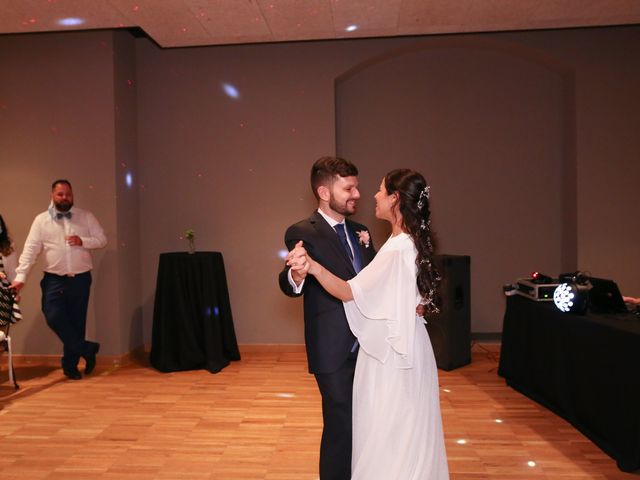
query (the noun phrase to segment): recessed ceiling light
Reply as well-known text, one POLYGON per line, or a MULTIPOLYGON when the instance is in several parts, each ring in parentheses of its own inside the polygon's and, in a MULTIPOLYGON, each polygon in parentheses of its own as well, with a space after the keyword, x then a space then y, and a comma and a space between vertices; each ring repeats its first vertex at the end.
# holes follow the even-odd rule
POLYGON ((356 25, 350 25, 344 29, 348 32, 352 32, 358 29, 358 26, 356 25))

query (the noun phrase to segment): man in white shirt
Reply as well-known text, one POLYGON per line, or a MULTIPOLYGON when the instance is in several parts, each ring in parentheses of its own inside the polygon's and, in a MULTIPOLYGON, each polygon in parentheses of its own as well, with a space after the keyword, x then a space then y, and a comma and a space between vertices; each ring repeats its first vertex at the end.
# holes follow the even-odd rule
POLYGON ((85 361, 85 374, 92 373, 96 363, 96 355, 99 349, 99 343, 85 340, 86 318, 91 282, 92 261, 90 250, 105 247, 106 238, 102 227, 91 212, 73 207, 73 188, 68 180, 60 179, 52 183, 51 205, 48 210, 38 215, 33 222, 17 267, 15 281, 10 285, 17 293, 21 290, 28 274, 41 252, 44 252, 44 276, 41 282, 42 294, 42 309, 48 325, 63 342, 62 370, 69 379, 78 380, 82 378, 77 366, 81 356, 85 361))

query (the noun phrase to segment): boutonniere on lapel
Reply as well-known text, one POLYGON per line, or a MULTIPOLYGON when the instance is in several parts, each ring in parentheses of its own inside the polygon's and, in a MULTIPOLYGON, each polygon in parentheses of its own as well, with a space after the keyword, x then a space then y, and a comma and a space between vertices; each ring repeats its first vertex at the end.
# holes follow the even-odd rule
POLYGON ((359 243, 365 247, 365 248, 369 248, 370 244, 370 235, 368 231, 364 230, 365 231, 357 231, 356 234, 357 234, 359 239, 359 243))

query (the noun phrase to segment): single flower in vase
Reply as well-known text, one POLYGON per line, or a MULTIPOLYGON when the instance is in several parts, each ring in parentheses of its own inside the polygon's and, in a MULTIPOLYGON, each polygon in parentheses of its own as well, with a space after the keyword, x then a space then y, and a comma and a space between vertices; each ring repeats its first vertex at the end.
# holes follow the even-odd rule
POLYGON ((184 238, 188 241, 189 247, 189 251, 187 252, 191 254, 195 253, 195 243, 194 245, 195 237, 195 231, 192 229, 187 229, 184 233, 184 238))

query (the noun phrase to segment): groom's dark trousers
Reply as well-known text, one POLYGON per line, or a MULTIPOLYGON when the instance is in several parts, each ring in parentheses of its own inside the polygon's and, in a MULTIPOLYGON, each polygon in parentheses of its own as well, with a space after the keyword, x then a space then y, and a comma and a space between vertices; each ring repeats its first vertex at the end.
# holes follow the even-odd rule
POLYGON ((344 365, 336 372, 324 374, 315 374, 322 399, 323 425, 320 454, 320 480, 331 479, 351 479, 352 425, 352 392, 357 350, 346 360, 344 365))

